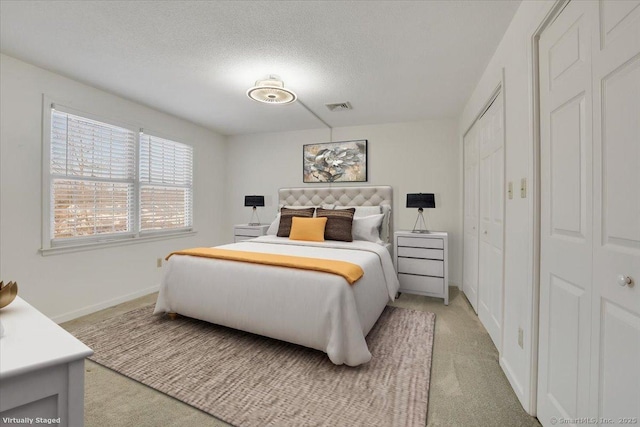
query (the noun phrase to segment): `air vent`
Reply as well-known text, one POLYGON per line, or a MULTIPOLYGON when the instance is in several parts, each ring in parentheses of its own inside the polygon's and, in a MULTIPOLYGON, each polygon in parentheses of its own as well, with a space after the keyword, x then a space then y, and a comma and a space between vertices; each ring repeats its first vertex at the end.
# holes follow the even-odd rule
POLYGON ((328 109, 333 112, 335 111, 339 111, 350 110, 353 108, 349 102, 340 102, 342 103, 325 104, 328 109))

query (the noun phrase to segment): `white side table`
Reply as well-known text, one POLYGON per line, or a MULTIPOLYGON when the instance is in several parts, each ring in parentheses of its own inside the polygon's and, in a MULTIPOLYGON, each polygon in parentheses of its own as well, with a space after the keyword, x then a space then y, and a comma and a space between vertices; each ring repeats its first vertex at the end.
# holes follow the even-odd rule
POLYGON ((394 233, 394 263, 400 284, 400 292, 443 298, 445 305, 448 305, 449 288, 448 283, 448 234, 444 232, 414 233, 410 231, 399 231, 394 233))
POLYGON ((84 425, 84 359, 94 353, 92 350, 19 297, 0 311, 4 334, 0 339, 0 418, 22 418, 56 420, 53 425, 74 427, 84 425))
POLYGON ((270 225, 270 224, 251 225, 245 224, 241 224, 237 225, 234 225, 234 241, 235 243, 246 240, 265 235, 270 225))

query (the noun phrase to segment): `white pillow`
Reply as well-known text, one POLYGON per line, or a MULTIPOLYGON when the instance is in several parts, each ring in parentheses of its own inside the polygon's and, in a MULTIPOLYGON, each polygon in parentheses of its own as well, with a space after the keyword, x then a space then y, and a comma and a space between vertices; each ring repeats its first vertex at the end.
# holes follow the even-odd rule
POLYGON ((362 217, 353 217, 352 228, 352 236, 354 240, 364 240, 380 244, 384 244, 380 238, 379 229, 383 220, 384 214, 376 214, 362 217))
POLYGON ((279 212, 276 217, 269 227, 266 233, 268 235, 277 235, 277 234, 279 227, 280 219, 281 215, 279 212))
POLYGON ((361 217, 365 217, 379 214, 382 212, 380 206, 358 206, 354 215, 354 219, 356 217, 360 218, 361 217))
POLYGON ((390 230, 391 225, 390 224, 390 219, 391 209, 390 205, 381 205, 383 215, 384 215, 383 221, 380 228, 380 238, 386 243, 391 241, 390 230))
POLYGON ((336 206, 335 208, 336 210, 343 209, 355 208, 355 212, 354 217, 355 218, 365 217, 381 213, 381 206, 336 206))

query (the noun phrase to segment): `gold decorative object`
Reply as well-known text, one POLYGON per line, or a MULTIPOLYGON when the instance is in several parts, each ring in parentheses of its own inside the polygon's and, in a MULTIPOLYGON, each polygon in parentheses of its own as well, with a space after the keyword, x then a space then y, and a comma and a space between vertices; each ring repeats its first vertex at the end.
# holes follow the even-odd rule
POLYGON ((5 286, 1 280, 0 283, 0 309, 7 306, 14 300, 18 293, 18 287, 16 282, 8 282, 5 286))

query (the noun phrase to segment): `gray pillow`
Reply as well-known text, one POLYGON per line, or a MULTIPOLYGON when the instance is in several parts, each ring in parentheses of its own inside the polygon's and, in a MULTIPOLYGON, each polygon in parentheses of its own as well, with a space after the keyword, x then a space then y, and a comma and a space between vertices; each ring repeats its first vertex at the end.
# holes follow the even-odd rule
POLYGON ((325 232, 324 236, 325 240, 332 240, 349 242, 353 241, 352 230, 352 223, 355 212, 355 208, 342 209, 338 210, 334 210, 318 208, 316 212, 316 217, 327 217, 327 222, 325 228, 325 232))
POLYGON ((296 209, 291 209, 283 207, 280 212, 280 221, 278 230, 277 235, 279 237, 289 237, 291 229, 292 221, 292 217, 304 217, 309 218, 313 217, 316 208, 296 209))

